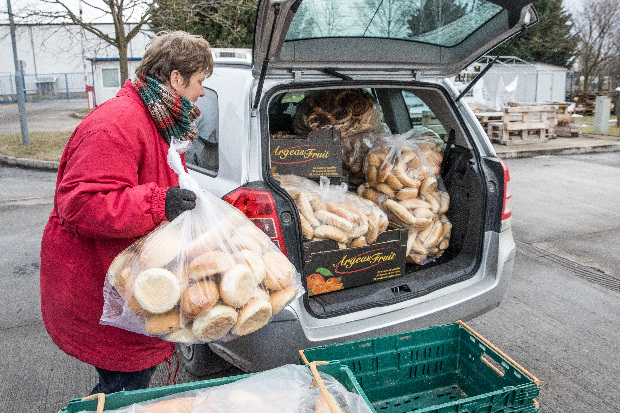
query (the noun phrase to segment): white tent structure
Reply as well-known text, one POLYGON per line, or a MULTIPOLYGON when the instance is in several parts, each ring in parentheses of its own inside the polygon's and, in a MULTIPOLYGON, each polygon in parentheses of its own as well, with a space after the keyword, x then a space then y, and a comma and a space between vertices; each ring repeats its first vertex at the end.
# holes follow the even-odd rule
MULTIPOLYGON (((474 85, 471 95, 464 99, 468 102, 486 106, 497 111, 507 106, 508 102, 529 103, 564 102, 566 98, 566 92, 567 68, 540 63, 530 63, 513 56, 499 57, 489 71, 474 85)), ((482 70, 494 58, 485 56, 469 67, 465 73, 470 76, 482 70)))

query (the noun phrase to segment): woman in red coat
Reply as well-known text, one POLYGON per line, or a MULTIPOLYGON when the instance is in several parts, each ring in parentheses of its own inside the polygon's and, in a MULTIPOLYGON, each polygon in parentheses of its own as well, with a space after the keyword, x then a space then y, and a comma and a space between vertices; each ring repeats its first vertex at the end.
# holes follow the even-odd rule
POLYGON ((57 180, 53 210, 44 231, 41 246, 41 308, 46 329, 57 346, 69 355, 95 367, 99 374, 99 381, 92 393, 107 393, 148 387, 152 373, 157 365, 172 356, 173 344, 159 339, 99 324, 104 302, 103 287, 107 270, 114 257, 141 236, 148 233, 165 220, 172 220, 182 212, 195 206, 195 193, 178 187, 178 177, 166 163, 170 139, 193 140, 196 132, 192 122, 200 113, 194 102, 205 93, 201 82, 212 73, 213 63, 208 41, 182 32, 172 32, 153 38, 148 46, 134 82, 127 80, 116 97, 100 105, 87 116, 74 131, 62 155, 57 180))

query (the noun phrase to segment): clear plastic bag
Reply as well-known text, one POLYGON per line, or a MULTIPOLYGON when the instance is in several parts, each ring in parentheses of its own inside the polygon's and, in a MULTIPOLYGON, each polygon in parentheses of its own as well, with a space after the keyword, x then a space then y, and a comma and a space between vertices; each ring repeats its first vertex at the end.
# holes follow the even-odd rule
MULTIPOLYGON (((181 393, 111 411, 111 413, 167 413, 172 411, 176 413, 242 413, 246 412, 261 413, 331 413, 328 403, 318 387, 315 379, 307 366, 295 365, 285 365, 224 385, 181 393)), ((338 413, 368 413, 372 411, 360 395, 347 391, 345 387, 330 375, 319 372, 321 380, 331 397, 338 413)))
POLYGON ((363 178, 363 160, 375 141, 389 132, 389 128, 382 122, 379 108, 373 96, 368 92, 362 89, 331 89, 312 92, 299 103, 294 118, 294 129, 296 133, 304 135, 314 130, 335 130, 340 131, 343 166, 343 174, 349 177, 352 182, 361 182, 363 178))
POLYGON ((214 195, 201 190, 196 182, 183 169, 176 147, 172 144, 168 157, 169 164, 179 175, 180 186, 194 191, 197 195, 197 205, 193 210, 185 211, 171 222, 165 222, 150 233, 140 238, 117 256, 109 267, 104 285, 104 305, 101 323, 174 342, 195 343, 227 340, 253 332, 267 324, 272 317, 303 292, 300 275, 287 258, 258 227, 237 209, 214 195))
POLYGON ((356 194, 348 191, 348 185, 342 184, 337 186, 331 185, 328 178, 321 176, 320 185, 308 179, 292 175, 277 175, 273 177, 281 182, 281 186, 293 197, 299 212, 304 240, 312 241, 330 239, 336 241, 341 249, 365 246, 374 243, 379 235, 387 229, 388 223, 387 215, 376 205, 360 197, 356 194))
POLYGON ((442 160, 443 141, 433 133, 415 129, 407 133, 383 138, 373 147, 366 157, 364 167, 366 182, 358 187, 358 195, 371 200, 378 205, 387 213, 390 220, 409 229, 407 249, 407 261, 419 264, 424 264, 432 261, 441 256, 449 244, 452 225, 446 215, 451 199, 441 179, 440 172, 442 160))

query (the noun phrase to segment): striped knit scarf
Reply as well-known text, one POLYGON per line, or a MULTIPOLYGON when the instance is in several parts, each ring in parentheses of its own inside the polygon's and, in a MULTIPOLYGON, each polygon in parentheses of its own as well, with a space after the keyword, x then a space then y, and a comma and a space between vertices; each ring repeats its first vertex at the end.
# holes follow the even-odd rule
POLYGON ((153 78, 140 74, 134 82, 134 86, 140 95, 143 101, 146 105, 155 123, 156 127, 169 145, 174 137, 182 141, 192 141, 196 138, 197 132, 194 126, 193 122, 200 114, 199 108, 188 99, 180 95, 157 80, 153 78))

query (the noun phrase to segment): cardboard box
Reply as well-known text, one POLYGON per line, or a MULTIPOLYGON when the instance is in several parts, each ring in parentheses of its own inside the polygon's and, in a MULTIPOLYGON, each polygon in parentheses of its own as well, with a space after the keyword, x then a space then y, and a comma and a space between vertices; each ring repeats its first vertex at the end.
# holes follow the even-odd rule
POLYGON ((304 242, 304 274, 306 278, 308 295, 311 296, 340 290, 368 284, 397 277, 404 275, 406 260, 406 252, 408 229, 403 227, 399 227, 394 229, 390 229, 379 235, 377 241, 371 245, 356 248, 338 249, 337 242, 329 240, 308 242, 304 242))
POLYGON ((331 177, 342 177, 342 151, 340 143, 340 131, 311 131, 307 138, 293 139, 270 139, 271 151, 270 156, 272 173, 291 174, 308 178, 331 177))

